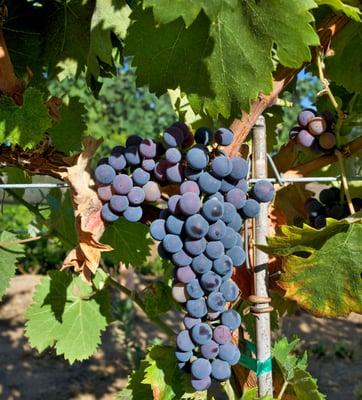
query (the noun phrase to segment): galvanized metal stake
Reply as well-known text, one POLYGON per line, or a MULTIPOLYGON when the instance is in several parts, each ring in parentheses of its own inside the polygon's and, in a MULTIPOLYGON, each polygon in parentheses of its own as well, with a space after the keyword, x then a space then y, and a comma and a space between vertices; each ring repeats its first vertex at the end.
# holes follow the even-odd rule
MULTIPOLYGON (((264 117, 260 115, 253 129, 253 178, 260 179, 267 178, 267 165, 266 130, 264 117)), ((257 362, 264 362, 271 358, 271 343, 270 312, 258 312, 256 315, 256 336, 257 362)), ((268 255, 260 250, 255 249, 254 254, 254 272, 255 294, 258 298, 268 298, 268 255)), ((261 203, 260 215, 255 219, 255 235, 254 239, 256 244, 266 244, 266 238, 268 231, 268 203, 261 203)), ((260 397, 273 394, 272 371, 268 371, 258 376, 258 389, 260 397)), ((269 308, 269 302, 255 304, 255 308, 260 310, 269 308)))

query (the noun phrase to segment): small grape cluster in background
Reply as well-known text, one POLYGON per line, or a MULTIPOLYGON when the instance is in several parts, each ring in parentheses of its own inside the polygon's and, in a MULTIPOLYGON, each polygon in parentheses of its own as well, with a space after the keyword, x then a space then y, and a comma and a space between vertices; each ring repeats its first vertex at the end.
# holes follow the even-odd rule
POLYGON ((289 135, 290 139, 304 147, 309 148, 315 151, 324 152, 332 151, 335 147, 336 143, 336 138, 333 129, 334 119, 333 114, 327 111, 317 114, 313 109, 303 109, 298 116, 298 125, 292 128, 289 135))
POLYGON ((128 139, 125 147, 116 147, 109 158, 101 161, 95 171, 99 198, 103 201, 102 216, 106 222, 113 222, 122 215, 130 222, 142 219, 142 202, 163 202, 166 206, 160 213, 159 218, 153 221, 150 227, 150 235, 159 242, 158 250, 161 257, 171 261, 174 266, 173 298, 185 308, 184 329, 178 333, 176 340, 177 346, 175 354, 180 368, 191 373, 191 384, 197 390, 205 390, 211 385, 211 380, 224 381, 231 377, 231 366, 239 361, 240 351, 232 341, 232 332, 241 325, 240 315, 229 307, 239 297, 239 288, 232 279, 233 267, 242 268, 246 258, 240 233, 246 219, 258 217, 261 202, 270 202, 275 194, 273 185, 265 180, 258 181, 250 189, 247 180, 250 164, 241 157, 228 158, 219 146, 229 146, 233 140, 233 132, 226 128, 221 128, 214 133, 206 128, 198 128, 193 136, 185 124, 177 122, 163 133, 162 143, 133 136, 128 139), (166 203, 161 197, 161 185, 178 185, 178 193, 169 197, 166 203))
MULTIPOLYGON (((320 229, 326 226, 326 219, 327 217, 339 220, 349 216, 350 213, 347 202, 341 198, 341 192, 339 188, 331 187, 321 191, 319 195, 319 200, 315 198, 308 198, 303 206, 308 214, 309 221, 312 226, 317 229, 320 229)), ((362 209, 362 198, 353 198, 352 202, 356 212, 362 209)))

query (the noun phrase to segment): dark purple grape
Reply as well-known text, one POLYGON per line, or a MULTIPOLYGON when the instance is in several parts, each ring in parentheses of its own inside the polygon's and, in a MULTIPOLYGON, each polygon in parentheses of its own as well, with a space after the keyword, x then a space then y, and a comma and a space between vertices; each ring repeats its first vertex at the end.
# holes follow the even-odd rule
POLYGON ((178 163, 178 164, 173 165, 168 167, 166 170, 166 176, 167 180, 171 183, 180 183, 183 181, 184 177, 184 169, 182 165, 178 163))
POLYGON ((183 244, 179 236, 171 234, 167 234, 163 240, 163 242, 162 242, 165 249, 167 251, 170 253, 176 253, 182 249, 183 244))
POLYGON ((185 328, 190 330, 192 327, 202 322, 200 318, 195 318, 188 315, 186 315, 183 320, 183 321, 185 328))
POLYGON ((225 177, 231 173, 233 166, 231 161, 230 161, 228 157, 224 156, 216 156, 211 163, 211 169, 215 175, 216 176, 220 178, 221 178, 225 177))
POLYGON ((170 166, 169 162, 166 160, 162 160, 158 162, 157 162, 154 169, 154 173, 155 177, 158 181, 163 182, 166 180, 166 171, 170 166))
POLYGON ((209 292, 212 292, 218 290, 222 282, 222 281, 219 275, 211 271, 205 273, 203 273, 200 279, 201 285, 203 289, 209 292))
POLYGON ((185 351, 176 351, 175 354, 177 360, 181 362, 185 362, 189 361, 193 354, 193 351, 183 352, 185 351))
POLYGON ((97 194, 99 199, 104 202, 109 201, 113 195, 111 186, 109 185, 105 186, 102 186, 97 188, 97 194))
POLYGON ((196 257, 193 259, 191 264, 192 268, 196 273, 203 274, 211 270, 213 264, 211 260, 207 258, 204 254, 200 254, 200 255, 196 257))
POLYGON ((297 136, 297 142, 301 145, 308 148, 309 147, 311 147, 315 140, 315 137, 308 132, 308 131, 304 129, 300 131, 297 136))
POLYGON ((109 205, 112 211, 116 213, 121 213, 126 210, 129 205, 129 200, 128 202, 127 196, 117 195, 113 195, 110 200, 109 205))
POLYGON ((205 254, 209 259, 214 260, 220 258, 224 253, 224 247, 221 241, 210 241, 206 246, 205 254))
POLYGON ((194 379, 196 378, 191 379, 191 384, 193 388, 197 391, 203 391, 208 389, 211 385, 211 380, 210 376, 205 377, 207 378, 201 379, 194 379))
POLYGON ((227 326, 223 325, 219 325, 214 329, 213 336, 214 341, 221 345, 226 343, 230 341, 231 339, 231 332, 229 328, 227 326))
POLYGON ((117 146, 112 150, 111 154, 108 159, 108 161, 109 165, 113 167, 116 171, 120 171, 126 168, 127 164, 126 158, 125 158, 123 153, 125 148, 121 146, 117 146))
POLYGON ((195 132, 194 138, 195 138, 196 143, 204 145, 207 145, 212 143, 214 139, 214 135, 212 131, 209 129, 205 127, 199 127, 195 132))
POLYGON ((173 254, 172 256, 172 260, 175 265, 181 267, 190 265, 193 259, 183 250, 181 250, 178 252, 173 254))
POLYGON ((211 369, 212 371, 211 365, 209 361, 203 358, 199 358, 195 360, 194 360, 191 365, 191 372, 194 378, 198 379, 198 380, 207 378, 211 373, 211 369))
MULTIPOLYGON (((340 191, 338 188, 332 187, 330 188, 324 189, 320 192, 319 197, 320 201, 324 204, 328 205, 340 201, 341 197, 340 191)), ((316 210, 314 211, 320 211, 318 210, 320 209, 316 210)))
POLYGON ((318 136, 325 132, 327 125, 325 121, 322 117, 313 117, 308 123, 308 132, 314 136, 318 136))
POLYGON ((213 270, 217 273, 221 275, 225 275, 229 273, 232 269, 233 268, 233 264, 231 259, 229 256, 225 255, 223 255, 223 256, 213 262, 213 270))
POLYGON ((162 241, 165 237, 167 233, 166 234, 165 224, 165 220, 161 219, 157 219, 153 221, 150 226, 150 233, 153 239, 158 241, 162 241))
POLYGON ((142 138, 140 136, 136 135, 132 135, 128 137, 126 141, 126 147, 134 146, 138 146, 142 141, 142 138))
POLYGON ((158 201, 161 197, 161 193, 159 187, 157 183, 153 181, 150 181, 146 183, 142 188, 145 194, 145 201, 149 202, 153 202, 158 201))
POLYGON ((191 339, 191 338, 190 334, 188 330, 181 330, 176 337, 176 343, 178 348, 182 351, 191 351, 193 350, 195 346, 191 339))
POLYGON ((221 218, 222 218, 224 211, 224 204, 221 202, 216 198, 210 198, 212 199, 206 201, 203 206, 202 211, 203 216, 205 217, 207 221, 211 222, 215 222, 221 218))
POLYGON ((245 205, 246 201, 246 196, 244 192, 239 189, 236 188, 231 190, 225 196, 226 201, 232 204, 233 204, 236 209, 240 209, 245 205))
POLYGON ((321 229, 326 226, 326 217, 324 215, 320 215, 315 218, 313 218, 313 226, 317 229, 321 229))
POLYGON ((123 174, 119 174, 114 178, 112 186, 115 193, 122 195, 127 195, 130 191, 132 189, 133 185, 132 179, 127 175, 123 174))
POLYGON ((141 161, 140 155, 138 150, 138 146, 134 145, 127 147, 124 151, 124 155, 127 161, 127 163, 133 166, 138 165, 142 162, 141 161))
POLYGON ((221 185, 219 191, 224 194, 225 194, 231 190, 235 188, 235 181, 230 182, 228 181, 232 179, 227 180, 226 178, 222 179, 221 180, 221 185))
POLYGON ((185 284, 181 283, 177 283, 175 284, 174 284, 171 291, 173 299, 177 302, 182 304, 187 302, 189 298, 189 296, 186 290, 186 288, 185 284))
POLYGON ((209 226, 209 229, 207 235, 207 239, 212 240, 221 240, 224 236, 226 232, 226 226, 224 222, 220 219, 219 220, 209 226))
POLYGON ((190 239, 186 239, 184 242, 184 248, 187 253, 191 256, 197 256, 203 253, 205 250, 207 243, 207 242, 204 237, 200 239, 194 240, 190 239))
POLYGON ((173 215, 171 215, 167 218, 166 223, 166 229, 168 233, 179 235, 181 234, 183 228, 184 222, 182 219, 178 218, 173 215))
POLYGON ((184 139, 184 135, 183 131, 175 126, 168 128, 163 134, 163 140, 166 147, 175 147, 179 146, 183 143, 184 139))
POLYGON ((180 212, 179 205, 179 201, 181 197, 180 195, 172 195, 168 200, 168 208, 171 213, 175 214, 179 214, 180 212))
POLYGON ((191 282, 194 278, 195 280, 196 276, 190 266, 185 266, 177 268, 176 273, 176 277, 178 281, 185 284, 191 282))
POLYGON ((260 210, 260 206, 258 202, 256 200, 252 199, 247 199, 242 209, 242 213, 245 218, 256 218, 259 214, 260 210))
POLYGON ((304 208, 307 213, 320 212, 323 210, 323 206, 322 205, 317 199, 313 198, 309 198, 305 201, 304 206, 304 208))
POLYGON ((209 194, 213 194, 219 191, 219 190, 221 186, 221 181, 218 179, 214 177, 209 173, 207 172, 203 172, 198 179, 198 182, 200 190, 205 193, 209 194))
POLYGON ((184 215, 189 216, 196 214, 200 209, 201 205, 201 202, 198 194, 192 192, 188 192, 184 194, 183 193, 179 201, 179 206, 180 210, 184 215))
POLYGON ((195 343, 201 345, 205 344, 211 340, 213 333, 212 335, 212 330, 210 326, 205 323, 201 323, 196 325, 191 329, 191 337, 194 342, 195 343))
POLYGON ((203 298, 198 298, 200 299, 192 300, 188 300, 186 303, 186 309, 191 316, 193 317, 200 318, 204 317, 207 313, 207 309, 205 299, 203 298))
POLYGON ((192 181, 198 181, 199 178, 203 172, 203 169, 199 170, 191 168, 187 166, 185 170, 185 177, 188 179, 192 181))
POLYGON ((127 195, 129 202, 134 205, 139 205, 143 203, 145 199, 145 193, 143 189, 139 187, 133 187, 127 195))
POLYGON ((224 203, 224 212, 221 219, 223 219, 221 220, 227 224, 230 223, 234 220, 235 216, 237 213, 235 206, 230 203, 226 203, 228 202, 224 203))
MULTIPOLYGON (((209 293, 209 294, 207 298, 207 304, 210 309, 214 311, 221 312, 225 311, 225 299, 221 293, 217 291, 216 291, 209 293)), ((214 332, 214 340, 217 341, 215 338, 215 329, 214 332)))
POLYGON ((166 150, 165 156, 166 160, 170 163, 172 164, 176 164, 180 162, 182 156, 180 151, 176 148, 170 148, 166 150))
POLYGON ((306 127, 311 119, 315 117, 316 114, 314 110, 309 109, 305 109, 301 111, 298 116, 298 122, 301 127, 306 127))
POLYGON ((199 214, 195 214, 195 215, 188 217, 185 224, 185 230, 186 232, 191 238, 196 239, 200 239, 206 235, 208 231, 209 227, 209 225, 207 221, 200 215, 199 214))
POLYGON ((206 167, 208 163, 209 160, 206 151, 202 147, 196 146, 187 151, 186 156, 186 161, 187 159, 188 166, 195 170, 200 170, 206 167))
POLYGON ((193 181, 186 181, 182 183, 180 187, 180 194, 182 195, 190 192, 194 193, 198 195, 200 194, 200 191, 197 183, 193 181))
POLYGON ((221 381, 225 381, 230 378, 231 374, 231 370, 230 366, 227 362, 217 359, 212 362, 212 369, 211 376, 216 380, 221 381))
POLYGON ((221 238, 221 241, 224 246, 224 247, 226 250, 230 249, 236 245, 237 238, 236 236, 236 232, 230 227, 226 227, 225 231, 225 235, 221 238))
POLYGON ((275 194, 275 190, 273 184, 266 180, 260 180, 254 184, 252 191, 252 194, 253 198, 259 202, 270 202, 273 198, 275 194))
POLYGON ((217 357, 219 353, 219 344, 212 340, 211 339, 208 343, 204 344, 200 347, 200 351, 203 357, 207 359, 213 359, 217 357))
POLYGON ((221 315, 221 323, 225 326, 226 326, 231 330, 233 330, 238 329, 241 324, 241 318, 239 313, 238 313, 234 310, 230 310, 223 312, 221 315))
POLYGON ((105 203, 102 207, 101 211, 101 215, 104 221, 105 220, 107 222, 115 222, 117 219, 118 221, 119 216, 113 212, 112 212, 108 203, 105 203))
POLYGON ((290 130, 289 135, 290 140, 296 140, 297 137, 299 132, 303 129, 302 128, 298 126, 297 126, 295 127, 294 127, 290 130))
POLYGON ((239 246, 235 246, 230 249, 226 251, 226 255, 230 257, 232 259, 233 265, 233 266, 238 267, 240 267, 245 262, 246 258, 244 250, 240 247, 239 246))
POLYGON ((143 169, 148 172, 150 172, 154 170, 156 164, 154 160, 152 159, 144 159, 141 164, 142 169, 143 169))
MULTIPOLYGON (((186 291, 190 298, 197 299, 203 297, 205 293, 204 292, 201 287, 198 279, 195 278, 186 284, 186 291)), ((211 334, 210 337, 211 339, 211 334)))
POLYGON ((167 260, 171 260, 171 253, 167 252, 164 247, 162 242, 160 242, 157 248, 159 256, 163 259, 167 260))
POLYGON ((235 282, 231 280, 227 280, 221 284, 219 291, 222 293, 226 301, 228 301, 232 302, 236 300, 238 296, 239 292, 239 289, 235 282))
POLYGON ((100 164, 95 170, 94 175, 95 173, 95 178, 98 183, 105 185, 111 184, 115 178, 116 174, 115 170, 109 165, 107 164, 100 164))
POLYGON ((151 139, 143 139, 141 143, 139 145, 139 152, 141 155, 142 156, 151 159, 155 157, 157 152, 157 146, 155 142, 151 139))
POLYGON ((134 184, 138 185, 139 186, 144 186, 150 179, 150 173, 149 173, 141 168, 138 168, 133 171, 132 177, 134 184))
POLYGON ((239 359, 240 357, 240 353, 238 349, 233 343, 229 342, 219 346, 218 358, 229 363, 234 359, 236 358, 236 354, 239 354, 239 359))
POLYGON ((215 140, 219 145, 226 146, 230 145, 232 143, 234 135, 232 131, 226 128, 221 128, 217 130, 215 134, 215 140))
POLYGON ((233 179, 237 180, 238 181, 247 177, 249 169, 249 165, 247 161, 244 159, 240 157, 234 157, 231 159, 232 169, 229 176, 233 179))
POLYGON ((343 218, 345 213, 344 206, 341 204, 335 203, 337 204, 332 204, 326 207, 326 213, 327 217, 328 217, 339 220, 343 218))
POLYGON ((236 232, 239 232, 242 226, 244 221, 238 213, 236 213, 236 214, 231 222, 226 225, 231 228, 236 232))
POLYGON ((134 207, 129 206, 124 212, 123 215, 126 220, 130 222, 135 222, 139 221, 142 217, 143 213, 142 208, 138 206, 134 207))

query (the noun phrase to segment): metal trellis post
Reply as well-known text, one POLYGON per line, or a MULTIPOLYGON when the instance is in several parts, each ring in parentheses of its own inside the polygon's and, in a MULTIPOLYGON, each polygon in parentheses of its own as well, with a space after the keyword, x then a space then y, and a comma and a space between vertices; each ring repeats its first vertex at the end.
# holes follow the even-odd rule
MULTIPOLYGON (((270 309, 269 305, 270 299, 268 295, 268 255, 262 251, 255 248, 254 255, 254 271, 255 293, 254 299, 255 306, 251 308, 256 318, 256 337, 257 363, 260 365, 267 364, 271 365, 271 341, 270 318, 270 309)), ((252 160, 253 164, 253 178, 259 179, 263 179, 267 178, 267 161, 266 134, 265 119, 260 115, 253 129, 253 156, 252 160)), ((268 203, 260 203, 260 215, 255 219, 255 235, 254 239, 256 244, 266 244, 266 238, 268 231, 268 203)), ((272 373, 271 368, 266 368, 258 373, 258 389, 260 397, 267 395, 272 396, 273 392, 272 373)))

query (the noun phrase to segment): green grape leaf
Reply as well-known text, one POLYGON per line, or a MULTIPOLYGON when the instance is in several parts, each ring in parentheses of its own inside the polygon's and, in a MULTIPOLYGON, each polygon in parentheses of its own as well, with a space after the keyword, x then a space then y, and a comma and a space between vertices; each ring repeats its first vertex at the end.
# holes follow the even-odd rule
MULTIPOLYGON (((1 168, 1 173, 5 175, 7 184, 8 183, 31 183, 32 179, 31 178, 23 169, 15 167, 3 167, 5 168, 1 168)), ((17 189, 17 193, 22 196, 23 196, 24 192, 24 189, 17 189)))
POLYGON ((313 378, 309 372, 305 370, 296 368, 293 379, 290 383, 298 400, 323 400, 327 397, 318 390, 317 380, 313 378))
POLYGON ((102 238, 102 242, 111 245, 114 250, 106 254, 105 257, 110 259, 114 264, 121 262, 127 267, 130 265, 134 267, 137 267, 142 265, 150 254, 150 247, 153 242, 148 235, 148 227, 140 223, 135 223, 127 222, 124 218, 120 218, 118 221, 107 227, 105 232, 102 238))
POLYGON ((361 23, 350 21, 336 37, 332 44, 332 48, 335 52, 335 56, 329 57, 325 60, 327 76, 339 85, 341 85, 351 92, 362 92, 362 75, 360 70, 362 62, 362 32, 361 23))
POLYGON ((51 125, 51 119, 42 93, 37 89, 30 87, 24 92, 23 99, 23 105, 19 106, 15 104, 11 98, 3 96, 0 100, 0 142, 8 141, 14 144, 18 144, 24 148, 34 146, 42 139, 45 132, 51 125))
POLYGON ((308 46, 319 44, 319 40, 310 23, 314 20, 309 10, 316 5, 310 0, 302 2, 285 0, 281 1, 274 0, 270 3, 247 0, 239 3, 238 8, 222 7, 212 23, 202 11, 188 28, 181 18, 166 24, 157 24, 150 8, 143 10, 138 8, 130 15, 133 22, 128 31, 125 50, 126 54, 134 57, 132 63, 137 67, 138 85, 149 85, 150 90, 162 95, 167 89, 174 89, 178 87, 189 96, 190 103, 196 112, 206 111, 212 116, 222 115, 227 118, 231 114, 239 114, 241 108, 247 109, 251 100, 256 98, 259 92, 269 93, 272 89, 272 73, 274 66, 271 57, 272 46, 276 45, 278 58, 283 65, 296 68, 312 57, 308 46))
POLYGON ((338 12, 342 12, 347 16, 352 19, 356 21, 361 21, 361 12, 358 7, 355 7, 344 3, 340 0, 315 0, 315 2, 319 5, 327 5, 331 7, 336 11, 338 12))
POLYGON ((58 149, 69 154, 70 151, 81 151, 81 145, 82 137, 86 129, 84 117, 86 110, 84 106, 77 97, 73 97, 62 103, 61 109, 60 118, 49 131, 50 136, 52 140, 52 144, 58 149))
POLYGON ((172 5, 170 4, 170 0, 144 0, 144 7, 153 7, 153 12, 157 21, 164 24, 172 21, 181 16, 184 20, 187 28, 197 17, 201 10, 203 10, 212 22, 224 7, 229 7, 234 10, 238 5, 238 0, 198 0, 194 1, 180 0, 176 0, 172 1, 172 5))
POLYGON ((46 197, 51 212, 48 221, 48 226, 50 230, 55 229, 54 235, 58 237, 67 251, 75 247, 78 243, 78 237, 75 229, 74 208, 72 204, 69 191, 63 194, 57 189, 52 189, 46 197))
POLYGON ((149 286, 143 291, 141 296, 145 307, 145 313, 151 318, 156 317, 174 308, 175 308, 175 303, 172 297, 171 288, 165 283, 161 281, 155 282, 149 286))
POLYGON ((337 221, 329 220, 327 226, 319 231, 306 226, 302 228, 290 227, 282 227, 282 235, 273 237, 268 239, 268 245, 261 248, 269 254, 282 255, 282 266, 283 272, 278 283, 286 292, 285 297, 296 301, 298 305, 315 315, 328 317, 345 316, 351 312, 362 313, 362 283, 361 279, 362 267, 360 262, 362 255, 362 225, 359 219, 349 221, 337 221), (291 244, 289 250, 287 242, 291 244))
POLYGON ((129 19, 130 9, 123 0, 96 0, 94 11, 92 16, 90 30, 91 30, 89 52, 87 62, 87 79, 94 78, 96 81, 102 68, 106 67, 105 72, 110 65, 114 69, 114 60, 112 55, 114 44, 112 40, 112 34, 114 34, 120 39, 124 39, 129 23, 129 19))
POLYGON ((16 271, 16 263, 18 258, 24 256, 24 245, 15 243, 18 239, 17 236, 12 233, 6 231, 2 231, 0 235, 0 301, 9 285, 11 280, 14 276, 16 271))
POLYGON ((36 288, 32 304, 27 311, 26 334, 32 347, 41 352, 47 347, 55 345, 56 353, 61 354, 72 364, 76 360, 82 360, 90 357, 96 350, 100 342, 101 333, 112 319, 109 292, 105 289, 97 291, 83 282, 80 276, 74 277, 67 272, 55 271, 50 271, 48 276, 44 278, 36 288))

